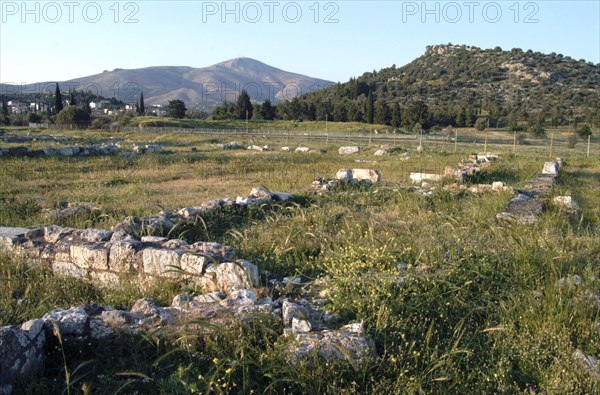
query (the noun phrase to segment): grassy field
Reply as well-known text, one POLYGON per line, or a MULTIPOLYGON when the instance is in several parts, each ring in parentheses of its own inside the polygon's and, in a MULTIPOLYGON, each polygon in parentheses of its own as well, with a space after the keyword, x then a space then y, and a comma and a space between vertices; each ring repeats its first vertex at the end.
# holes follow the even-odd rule
MULTIPOLYGON (((274 152, 225 151, 214 144, 241 139, 218 136, 96 132, 94 138, 120 137, 125 147, 141 142, 162 144, 169 152, 128 157, 0 158, 0 226, 37 226, 48 224, 41 209, 55 206, 60 201, 98 202, 99 210, 89 216, 68 219, 58 225, 109 228, 130 214, 143 215, 195 205, 211 199, 246 195, 253 186, 306 195, 303 205, 219 225, 205 236, 233 247, 238 255, 278 275, 299 275, 306 279, 325 278, 333 291, 329 307, 347 321, 363 321, 367 333, 375 342, 378 355, 358 365, 314 359, 295 367, 286 364, 281 324, 268 317, 208 332, 192 340, 181 334, 153 333, 143 337, 125 337, 107 349, 84 349, 63 359, 58 352, 49 359, 44 376, 22 389, 22 393, 81 393, 85 384, 95 393, 235 393, 260 394, 448 393, 465 394, 522 393, 598 394, 600 381, 573 356, 575 349, 600 358, 600 307, 590 295, 600 292, 600 161, 596 153, 587 159, 581 143, 575 150, 557 144, 553 153, 568 160, 552 195, 572 195, 582 210, 570 215, 551 205, 538 225, 531 227, 498 223, 495 218, 514 194, 508 192, 475 194, 464 191, 437 189, 428 197, 406 188, 410 171, 436 173, 483 148, 480 144, 441 145, 425 143, 425 152, 417 154, 415 142, 400 142, 390 157, 373 157, 377 146, 364 144, 359 156, 343 157, 337 154, 338 143, 287 143, 285 139, 244 142, 274 145, 274 152), (305 194, 314 177, 332 177, 340 167, 377 168, 384 181, 376 188, 355 190, 345 189, 319 197, 305 194), (328 153, 303 154, 278 151, 282 145, 305 145, 328 153), (400 261, 408 265, 402 283, 386 280, 385 274, 395 270, 400 261), (559 279, 576 274, 582 277, 583 286, 559 286, 559 279), (70 383, 65 381, 65 371, 72 373, 70 383)), ((128 309, 138 297, 150 296, 167 305, 183 285, 164 281, 142 296, 136 288, 102 289, 83 281, 58 279, 4 255, 0 259, 0 325, 12 325, 43 314, 51 308, 95 302, 128 309)), ((504 181, 518 188, 540 172, 548 156, 547 148, 521 147, 513 155, 511 146, 489 148, 501 156, 476 182, 504 181)), ((83 137, 85 131, 59 132, 83 137)))
POLYGON ((311 121, 294 121, 276 120, 272 121, 254 120, 226 120, 178 119, 148 116, 143 117, 136 117, 130 123, 130 125, 148 127, 169 127, 192 128, 231 129, 245 130, 246 128, 256 130, 279 130, 300 131, 304 132, 311 131, 326 131, 340 133, 368 132, 376 129, 380 130, 391 129, 388 125, 368 124, 357 122, 347 122, 343 123, 339 122, 311 121))

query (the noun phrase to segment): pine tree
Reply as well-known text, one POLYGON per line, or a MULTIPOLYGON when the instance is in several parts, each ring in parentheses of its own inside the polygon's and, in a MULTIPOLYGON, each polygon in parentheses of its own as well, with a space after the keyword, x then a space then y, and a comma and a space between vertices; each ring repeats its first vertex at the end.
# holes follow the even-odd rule
POLYGON ((138 113, 141 115, 145 114, 145 107, 143 93, 142 91, 140 94, 138 109, 138 113))
POLYGON ((402 118, 401 114, 402 112, 400 106, 400 105, 397 101, 393 109, 392 116, 392 120, 391 122, 393 127, 397 128, 401 126, 402 118))
POLYGON ((251 103, 250 98, 246 90, 243 90, 238 98, 237 105, 238 118, 241 119, 246 119, 246 117, 251 120, 253 113, 253 107, 251 103))
POLYGON ((61 111, 62 111, 64 107, 63 106, 62 97, 58 83, 56 83, 55 95, 54 100, 54 113, 57 114, 61 111))
POLYGON ((74 90, 70 90, 69 93, 70 96, 69 101, 69 105, 72 106, 76 106, 75 92, 74 90))
POLYGON ((388 105, 386 104, 384 100, 378 100, 375 104, 374 118, 374 122, 378 124, 391 124, 391 117, 388 105))
POLYGON ((426 104, 421 100, 417 100, 410 105, 407 109, 406 116, 408 125, 412 126, 418 123, 423 127, 427 129, 428 117, 428 108, 426 104))
POLYGON ((461 127, 465 127, 466 121, 466 113, 464 109, 462 108, 460 108, 456 116, 455 122, 456 126, 461 127))
POLYGON ((472 109, 470 105, 468 105, 465 109, 465 127, 471 127, 474 125, 473 118, 473 113, 472 109))
POLYGON ((372 124, 374 123, 374 101, 373 97, 372 92, 369 92, 368 98, 367 100, 366 107, 367 123, 372 124))
POLYGON ((187 110, 184 101, 177 99, 169 101, 168 109, 168 113, 169 117, 176 118, 180 118, 178 119, 184 118, 187 110))
POLYGON ((266 99, 262 106, 261 105, 260 111, 261 115, 264 120, 272 120, 274 119, 276 114, 276 110, 272 105, 269 99, 266 99))

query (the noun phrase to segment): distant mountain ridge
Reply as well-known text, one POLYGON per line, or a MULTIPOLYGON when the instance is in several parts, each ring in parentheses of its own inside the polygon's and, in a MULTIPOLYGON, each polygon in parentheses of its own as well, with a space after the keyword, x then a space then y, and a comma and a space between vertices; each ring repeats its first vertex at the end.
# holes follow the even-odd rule
MULTIPOLYGON (((290 100, 297 96, 333 85, 333 82, 282 70, 253 59, 242 57, 226 61, 202 68, 196 68, 184 66, 157 66, 135 69, 116 69, 89 76, 76 78, 59 82, 62 91, 67 91, 71 88, 78 90, 91 91, 103 97, 115 97, 126 103, 135 103, 143 91, 145 105, 167 104, 169 100, 178 99, 185 101, 187 108, 211 108, 225 100, 234 102, 242 89, 246 89, 252 100, 262 102, 267 99, 275 103, 290 100)), ((54 88, 54 82, 29 84, 19 88, 24 93, 31 93, 41 89, 48 91, 50 87, 54 88)), ((3 92, 17 91, 15 87, 3 85, 3 92)))

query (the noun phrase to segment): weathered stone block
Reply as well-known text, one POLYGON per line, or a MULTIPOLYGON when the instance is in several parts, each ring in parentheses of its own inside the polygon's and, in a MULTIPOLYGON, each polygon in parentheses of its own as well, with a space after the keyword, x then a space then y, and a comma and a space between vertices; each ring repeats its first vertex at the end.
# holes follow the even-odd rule
POLYGON ((559 170, 559 166, 558 162, 554 161, 550 162, 546 162, 544 165, 543 169, 542 174, 554 175, 558 175, 559 170))
POLYGON ((261 187, 254 187, 251 191, 248 197, 252 197, 258 199, 264 199, 271 200, 272 198, 272 193, 266 189, 261 187))
POLYGON ((553 200, 554 204, 562 207, 568 212, 576 212, 579 208, 577 204, 572 198, 571 196, 556 196, 553 200))
POLYGON ((85 241, 94 243, 107 241, 111 239, 114 232, 105 230, 89 228, 82 231, 81 234, 81 238, 85 241))
POLYGON ((41 320, 33 320, 23 324, 21 329, 14 327, 0 327, 0 390, 8 394, 12 393, 13 385, 26 378, 39 373, 43 370, 44 364, 44 356, 45 334, 42 328, 41 320))
POLYGON ((86 277, 88 272, 84 269, 80 268, 69 262, 54 261, 52 264, 52 271, 55 275, 59 275, 71 277, 86 277))
POLYGON ((316 351, 317 355, 325 360, 348 360, 354 364, 360 364, 365 357, 372 356, 376 354, 373 342, 365 338, 360 324, 351 324, 334 331, 329 331, 305 333, 299 333, 295 335, 295 340, 290 349, 290 353, 289 362, 296 363, 316 351))
POLYGON ((77 308, 63 309, 56 309, 44 315, 42 319, 46 324, 47 327, 52 328, 53 323, 57 323, 60 331, 63 336, 68 335, 75 335, 79 336, 84 334, 88 322, 89 316, 83 307, 75 307, 77 308))
POLYGON ((310 332, 312 328, 311 323, 307 320, 303 319, 299 319, 293 316, 291 324, 291 328, 293 333, 305 333, 310 332))
POLYGON ((409 176, 413 183, 420 183, 425 180, 436 181, 440 181, 443 179, 443 175, 438 174, 418 173, 410 173, 410 176, 409 176))
POLYGON ((96 283, 100 283, 106 285, 115 286, 120 284, 119 275, 115 273, 102 271, 90 271, 89 275, 90 275, 91 279, 96 283))
POLYGON ((352 174, 352 170, 348 169, 341 169, 337 171, 336 175, 336 179, 340 181, 346 182, 350 182, 353 179, 352 174))
POLYGON ((109 270, 108 261, 108 249, 101 246, 90 244, 72 244, 70 247, 71 262, 81 268, 97 270, 109 270))
POLYGON ((54 225, 43 228, 42 232, 44 240, 49 243, 55 243, 60 240, 71 235, 76 229, 72 228, 65 228, 54 225))
POLYGON ((180 265, 181 269, 193 275, 202 275, 206 269, 206 266, 209 262, 207 258, 203 256, 188 253, 182 254, 180 265))
POLYGON ((358 146, 343 146, 345 147, 340 147, 338 151, 340 155, 345 155, 356 154, 360 153, 360 147, 358 146))
POLYGON ((23 239, 25 235, 29 230, 24 228, 6 227, 0 227, 0 248, 4 247, 5 248, 13 248, 18 241, 23 239))
POLYGON ((282 318, 284 327, 290 327, 292 324, 292 319, 294 318, 303 319, 307 319, 309 316, 309 312, 302 306, 298 304, 290 302, 286 300, 283 301, 281 309, 282 313, 282 318))
POLYGON ((381 178, 379 171, 372 169, 352 169, 352 175, 353 179, 361 181, 366 180, 367 180, 373 183, 377 183, 380 182, 381 178))
POLYGON ((223 263, 217 266, 216 271, 216 278, 218 289, 222 292, 228 294, 237 289, 250 288, 254 287, 258 285, 258 270, 256 266, 249 262, 244 260, 239 260, 234 263, 230 262, 223 263))
POLYGON ((180 268, 181 258, 184 252, 180 250, 164 250, 153 248, 146 248, 140 252, 142 257, 143 271, 146 274, 162 276, 175 278, 179 276, 177 272, 177 268, 180 268))
POLYGON ((108 260, 108 268, 113 271, 124 273, 137 271, 139 268, 138 260, 136 256, 137 247, 137 243, 125 241, 115 241, 110 246, 108 260))

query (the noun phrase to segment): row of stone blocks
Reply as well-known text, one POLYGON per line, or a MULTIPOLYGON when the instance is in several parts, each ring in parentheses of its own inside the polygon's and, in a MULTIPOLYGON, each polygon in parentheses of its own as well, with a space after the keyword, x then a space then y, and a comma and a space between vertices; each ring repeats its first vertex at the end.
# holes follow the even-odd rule
POLYGON ((189 245, 186 241, 147 236, 138 240, 124 233, 95 229, 79 229, 50 226, 32 230, 17 228, 0 228, 0 248, 31 263, 46 266, 58 275, 89 278, 98 283, 109 285, 117 285, 125 278, 129 281, 137 281, 141 284, 156 277, 173 278, 188 278, 208 291, 218 291, 229 293, 231 290, 255 286, 258 282, 258 268, 246 260, 236 259, 233 250, 218 243, 200 242, 189 245))
POLYGON ((551 191, 555 183, 560 171, 564 164, 563 158, 558 158, 554 161, 545 163, 541 174, 531 180, 528 186, 524 189, 518 191, 517 196, 510 200, 505 210, 501 213, 497 214, 497 219, 512 222, 529 225, 533 225, 539 222, 541 215, 545 209, 551 191))

